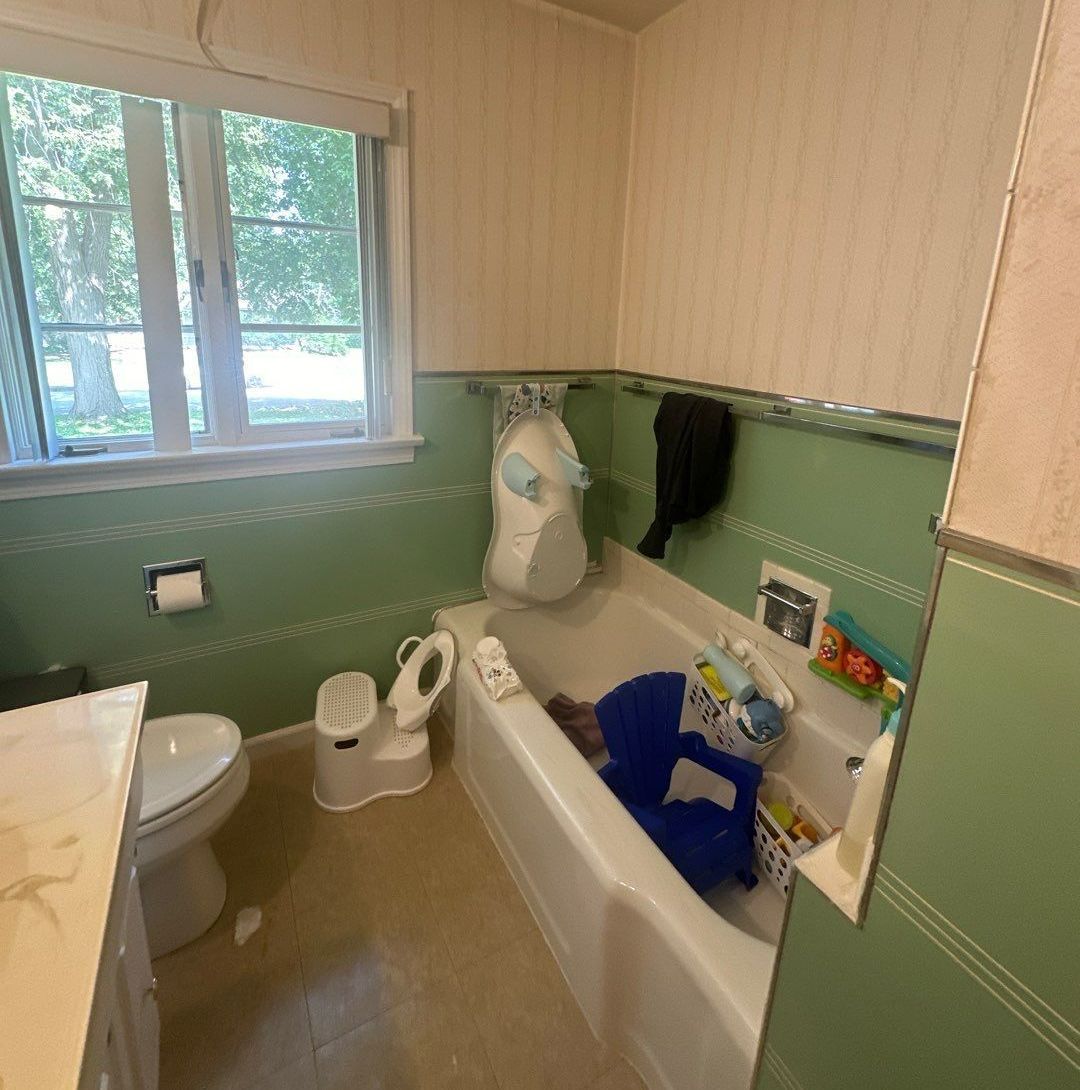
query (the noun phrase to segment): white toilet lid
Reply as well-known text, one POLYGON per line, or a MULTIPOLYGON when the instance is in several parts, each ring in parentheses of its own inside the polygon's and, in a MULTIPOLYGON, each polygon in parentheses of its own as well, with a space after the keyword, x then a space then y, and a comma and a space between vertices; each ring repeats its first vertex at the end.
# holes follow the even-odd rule
POLYGON ((235 723, 222 716, 204 713, 179 715, 149 720, 144 725, 141 746, 143 770, 143 796, 139 822, 144 824, 176 809, 207 789, 222 777, 235 760, 241 747, 241 734, 235 723))

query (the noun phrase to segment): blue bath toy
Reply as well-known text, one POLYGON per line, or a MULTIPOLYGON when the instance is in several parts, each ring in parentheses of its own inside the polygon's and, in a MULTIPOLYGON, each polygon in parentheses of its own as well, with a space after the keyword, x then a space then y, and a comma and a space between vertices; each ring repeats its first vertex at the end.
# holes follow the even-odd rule
POLYGON ((502 465, 501 473, 503 481, 512 492, 524 498, 533 499, 537 496, 537 486, 541 473, 533 466, 520 453, 514 452, 507 456, 502 465))

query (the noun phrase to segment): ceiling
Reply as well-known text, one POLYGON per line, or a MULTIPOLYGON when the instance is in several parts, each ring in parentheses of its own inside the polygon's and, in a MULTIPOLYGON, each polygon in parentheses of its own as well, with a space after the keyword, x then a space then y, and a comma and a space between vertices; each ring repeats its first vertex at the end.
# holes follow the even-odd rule
POLYGON ((634 32, 641 30, 663 14, 677 6, 683 0, 552 0, 556 5, 581 13, 634 32))

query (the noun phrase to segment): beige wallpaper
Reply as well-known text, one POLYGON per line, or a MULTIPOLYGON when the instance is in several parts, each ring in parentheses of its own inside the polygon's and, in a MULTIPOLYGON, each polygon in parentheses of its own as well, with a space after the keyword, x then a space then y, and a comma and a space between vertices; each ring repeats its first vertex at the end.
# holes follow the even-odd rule
POLYGON ((618 364, 626 369, 951 418, 961 415, 1043 0, 689 0, 640 35, 618 364))
POLYGON ((969 415, 961 450, 949 523, 952 528, 1080 569, 1080 5, 1060 2, 1054 6, 1046 44, 1044 67, 1038 86, 969 415))
MULTIPOLYGON (((609 368, 614 364, 626 175, 633 90, 634 43, 633 36, 542 4, 502 0, 223 0, 211 41, 289 64, 407 87, 413 91, 412 143, 415 365, 418 370, 609 368)), ((192 0, 44 0, 42 6, 182 38, 193 38, 197 4, 192 0)))

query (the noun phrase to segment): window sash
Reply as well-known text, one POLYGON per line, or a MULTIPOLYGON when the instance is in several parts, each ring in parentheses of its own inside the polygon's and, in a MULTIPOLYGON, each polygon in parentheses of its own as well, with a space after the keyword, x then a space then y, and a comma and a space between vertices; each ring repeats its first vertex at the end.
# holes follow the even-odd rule
POLYGON ((154 443, 154 449, 166 452, 179 452, 191 450, 181 326, 165 144, 162 103, 123 96, 121 106, 143 334, 154 443))
MULTIPOLYGON (((19 194, 10 129, 0 130, 6 186, 0 185, 0 243, 18 242, 21 261, 5 262, 5 272, 16 269, 9 298, 0 298, 8 324, 0 324, 0 378, 0 460, 52 459, 69 449, 106 447, 108 451, 183 451, 195 448, 348 437, 379 438, 393 433, 389 345, 388 263, 383 182, 383 141, 354 134, 356 226, 230 214, 221 110, 171 104, 177 166, 182 180, 180 209, 171 207, 161 102, 120 96, 131 205, 19 194), (132 217, 142 322, 39 322, 21 205, 122 212, 132 217), (358 239, 361 324, 242 322, 235 293, 236 257, 231 234, 232 223, 354 236, 358 239), (143 333, 154 436, 91 436, 81 441, 57 436, 42 349, 42 333, 138 332, 143 333), (243 375, 242 336, 244 332, 338 334, 363 337, 365 416, 304 423, 251 423, 243 375), (184 336, 194 332, 202 370, 206 432, 191 434, 183 368, 184 336), (183 221, 192 296, 192 321, 181 322, 172 231, 176 216, 183 221), (197 283, 196 266, 204 273, 197 283)), ((7 88, 0 74, 0 125, 8 114, 7 88)))
MULTIPOLYGON (((240 315, 237 291, 236 249, 232 229, 232 224, 258 221, 274 227, 302 228, 301 221, 279 221, 268 218, 232 215, 229 194, 223 120, 221 110, 206 111, 206 144, 196 143, 196 156, 201 148, 209 148, 209 162, 196 176, 208 190, 202 199, 216 201, 219 235, 216 253, 222 273, 227 318, 224 342, 215 346, 218 353, 228 356, 226 368, 232 379, 233 413, 237 423, 236 444, 262 443, 272 436, 277 440, 323 438, 340 438, 343 428, 353 429, 349 434, 373 439, 384 434, 377 412, 373 412, 374 393, 381 387, 380 367, 369 347, 372 333, 365 301, 381 271, 376 254, 372 252, 363 227, 366 218, 381 218, 377 209, 368 209, 379 195, 366 186, 361 161, 362 149, 379 146, 379 142, 362 136, 354 136, 357 159, 354 187, 357 204, 357 229, 322 224, 318 227, 357 236, 360 300, 364 320, 361 325, 245 322, 240 315), (364 346, 365 417, 345 417, 336 420, 301 423, 252 423, 244 379, 242 336, 244 332, 297 332, 361 334, 364 346)), ((189 108, 180 106, 181 117, 189 108)))

